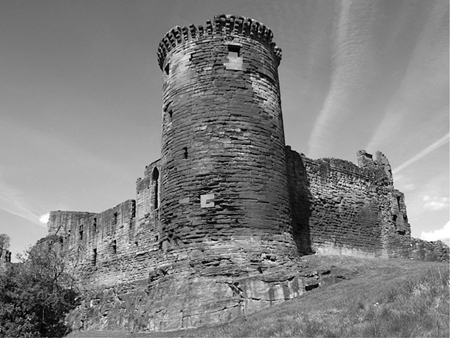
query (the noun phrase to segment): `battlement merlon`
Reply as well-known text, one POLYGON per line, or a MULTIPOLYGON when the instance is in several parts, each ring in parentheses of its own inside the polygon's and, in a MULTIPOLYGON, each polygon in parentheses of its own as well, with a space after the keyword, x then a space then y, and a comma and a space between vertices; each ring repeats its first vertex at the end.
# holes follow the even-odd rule
POLYGON ((241 16, 226 14, 221 14, 214 17, 213 22, 208 20, 205 27, 200 25, 197 27, 192 24, 188 27, 182 27, 176 26, 166 33, 159 45, 157 54, 159 67, 163 70, 166 56, 170 51, 178 45, 190 40, 198 39, 205 36, 224 35, 236 35, 245 36, 258 41, 267 47, 274 55, 279 65, 282 57, 282 50, 272 41, 273 37, 273 31, 263 24, 251 18, 241 16))

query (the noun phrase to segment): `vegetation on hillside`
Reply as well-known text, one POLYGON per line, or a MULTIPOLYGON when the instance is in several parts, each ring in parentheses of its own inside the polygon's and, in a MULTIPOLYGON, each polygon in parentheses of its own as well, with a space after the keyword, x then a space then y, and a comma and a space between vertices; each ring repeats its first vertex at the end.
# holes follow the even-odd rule
POLYGON ((0 337, 61 337, 70 332, 64 321, 65 315, 77 305, 77 298, 78 294, 74 286, 73 280, 67 272, 63 258, 58 253, 52 240, 44 240, 37 244, 26 252, 24 256, 19 257, 21 263, 8 264, 6 271, 0 275, 0 337))
POLYGON ((302 257, 309 268, 318 270, 339 269, 350 271, 352 276, 339 283, 326 287, 320 287, 307 292, 298 298, 222 325, 170 332, 134 333, 123 331, 98 331, 72 332, 68 337, 138 337, 142 338, 181 337, 359 337, 449 337, 450 306, 449 295, 449 266, 445 263, 395 259, 363 258, 340 256, 327 256, 313 255, 302 257))
POLYGON ((211 330, 203 333, 201 337, 449 337, 449 318, 448 271, 432 270, 420 279, 408 282, 404 286, 397 288, 390 288, 377 296, 361 294, 341 300, 328 309, 319 311, 287 313, 283 316, 260 317, 246 322, 234 323, 224 326, 217 330, 211 330))
MULTIPOLYGON (((373 283, 383 283, 379 285, 370 285, 370 280, 363 277, 359 286, 355 283, 344 283, 331 287, 321 299, 325 304, 318 306, 314 303, 317 299, 312 296, 310 301, 306 296, 303 305, 296 307, 294 302, 283 310, 273 313, 259 314, 242 321, 238 321, 213 329, 206 329, 202 332, 186 335, 200 337, 449 337, 449 269, 444 263, 427 269, 418 269, 415 277, 413 272, 403 276, 400 268, 397 277, 384 281, 380 278, 374 278, 373 283), (341 288, 349 288, 346 292, 342 292, 341 288)), ((296 300, 298 306, 303 299, 296 300)), ((321 292, 320 288, 315 292, 321 292)))

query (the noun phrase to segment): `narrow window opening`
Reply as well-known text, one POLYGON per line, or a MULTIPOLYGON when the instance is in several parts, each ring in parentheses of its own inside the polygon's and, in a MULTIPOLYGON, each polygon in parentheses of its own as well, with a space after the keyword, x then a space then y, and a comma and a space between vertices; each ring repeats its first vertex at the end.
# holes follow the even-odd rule
POLYGON ((131 218, 135 218, 136 212, 136 203, 134 200, 132 203, 131 216, 131 218))
POLYGON ((93 252, 92 265, 95 266, 97 262, 97 249, 95 248, 94 247, 93 252))
POLYGON ((168 75, 169 75, 170 68, 170 64, 168 63, 167 63, 164 69, 165 74, 168 75))
POLYGON ((94 218, 93 221, 93 232, 96 233, 97 229, 97 218, 94 218))
POLYGON ((154 168, 152 175, 153 185, 153 205, 154 209, 157 209, 159 206, 159 172, 157 168, 154 168))
POLYGON ((113 254, 116 254, 117 252, 117 244, 115 239, 112 243, 112 250, 113 254))
POLYGON ((118 213, 116 211, 113 216, 113 223, 114 225, 117 224, 118 217, 118 213))
POLYGON ((241 71, 246 69, 245 65, 243 63, 243 58, 242 58, 240 50, 241 50, 241 46, 237 44, 228 44, 228 54, 227 59, 228 62, 224 63, 225 69, 230 70, 236 70, 241 71))
POLYGON ((135 241, 135 247, 138 248, 139 244, 138 246, 138 241, 135 241))
POLYGON ((80 225, 79 230, 79 239, 82 240, 83 238, 83 225, 80 225))
POLYGON ((232 44, 228 45, 228 56, 234 58, 240 57, 240 46, 236 45, 230 45, 232 44))
POLYGON ((397 196, 397 202, 399 211, 401 208, 401 203, 400 205, 401 201, 401 197, 399 196, 397 196))
POLYGON ((169 117, 169 123, 172 122, 173 116, 173 112, 171 109, 168 113, 169 117))
POLYGON ((187 147, 185 147, 183 148, 184 152, 184 155, 183 153, 184 159, 186 159, 188 158, 188 151, 187 147))

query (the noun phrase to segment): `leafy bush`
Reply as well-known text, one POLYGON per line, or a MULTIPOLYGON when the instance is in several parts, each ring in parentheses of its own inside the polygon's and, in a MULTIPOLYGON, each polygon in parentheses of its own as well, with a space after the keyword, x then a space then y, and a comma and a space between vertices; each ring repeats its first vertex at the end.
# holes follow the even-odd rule
POLYGON ((0 275, 0 337, 62 337, 70 331, 64 322, 65 315, 76 306, 78 293, 71 277, 65 270, 64 258, 60 256, 56 247, 54 238, 46 238, 27 251, 24 257, 20 257, 21 263, 10 264, 5 272, 0 275))

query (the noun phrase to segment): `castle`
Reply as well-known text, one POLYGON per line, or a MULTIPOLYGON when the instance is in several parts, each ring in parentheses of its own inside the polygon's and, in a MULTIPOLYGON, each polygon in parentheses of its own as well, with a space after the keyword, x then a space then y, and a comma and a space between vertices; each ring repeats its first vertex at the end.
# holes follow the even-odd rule
POLYGON ((357 152, 357 164, 333 158, 310 159, 285 145, 278 74, 282 53, 272 40, 273 34, 269 28, 255 20, 241 16, 219 15, 204 26, 175 27, 166 34, 159 45, 158 60, 163 79, 162 136, 161 158, 148 165, 136 184, 136 197, 100 213, 61 211, 52 211, 48 224, 49 237, 54 238, 61 251, 69 254, 72 269, 86 290, 83 303, 67 317, 73 328, 91 330, 124 329, 138 331, 154 330, 163 331, 223 322, 299 296, 306 287, 301 275, 301 255, 313 253, 347 254, 374 257, 410 257, 411 236, 403 194, 394 188, 389 161, 378 151, 374 157, 364 151, 357 152))
POLYGON ((2 272, 6 269, 6 265, 9 263, 11 263, 11 259, 12 253, 8 250, 0 247, 0 272, 2 272))

